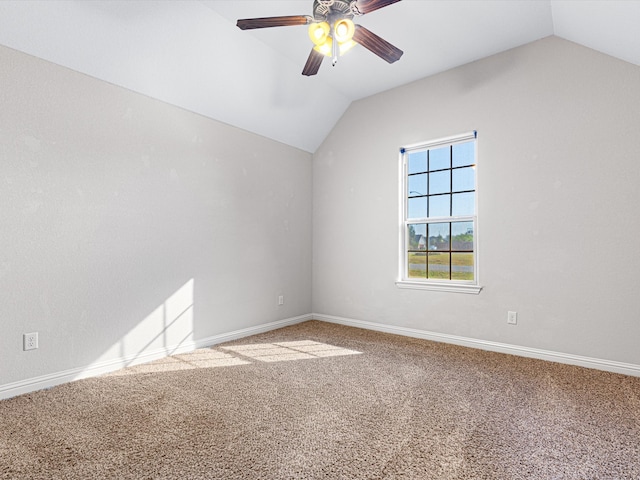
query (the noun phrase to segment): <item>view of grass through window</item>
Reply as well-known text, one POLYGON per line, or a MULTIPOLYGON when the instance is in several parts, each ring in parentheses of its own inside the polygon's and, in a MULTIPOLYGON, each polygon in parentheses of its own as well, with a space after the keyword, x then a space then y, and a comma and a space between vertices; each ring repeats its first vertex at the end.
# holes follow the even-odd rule
POLYGON ((473 226, 473 222, 447 222, 448 223, 413 224, 408 226, 409 248, 408 256, 409 278, 427 278, 461 280, 474 280, 473 226))

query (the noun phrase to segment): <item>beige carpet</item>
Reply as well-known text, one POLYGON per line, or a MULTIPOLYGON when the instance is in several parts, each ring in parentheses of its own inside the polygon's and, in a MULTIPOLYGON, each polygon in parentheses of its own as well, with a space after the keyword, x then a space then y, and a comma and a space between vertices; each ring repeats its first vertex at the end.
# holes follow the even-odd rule
POLYGON ((640 479, 640 378, 636 378, 311 321, 207 349, 0 402, 0 478, 8 479, 529 479, 640 479))

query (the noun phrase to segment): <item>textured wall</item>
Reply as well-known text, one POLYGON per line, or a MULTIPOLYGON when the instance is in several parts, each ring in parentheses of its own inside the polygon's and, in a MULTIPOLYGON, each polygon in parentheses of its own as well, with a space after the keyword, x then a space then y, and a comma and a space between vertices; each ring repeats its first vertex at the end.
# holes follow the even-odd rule
POLYGON ((635 290, 640 270, 640 252, 635 246, 640 230, 638 214, 640 166, 640 68, 555 37, 550 37, 354 103, 314 156, 313 257, 313 311, 317 313, 610 360, 640 364, 640 324, 635 290), (479 279, 485 290, 476 295, 398 289, 395 285, 398 269, 398 148, 405 145, 471 131, 478 130, 479 279), (518 326, 506 325, 507 310, 518 311, 518 326))
POLYGON ((0 50, 0 385, 167 346, 309 313, 311 309, 311 154, 283 145, 6 48, 0 50), (40 349, 22 352, 22 333, 34 331, 40 333, 40 349), (277 307, 277 295, 285 294, 285 305, 277 307))

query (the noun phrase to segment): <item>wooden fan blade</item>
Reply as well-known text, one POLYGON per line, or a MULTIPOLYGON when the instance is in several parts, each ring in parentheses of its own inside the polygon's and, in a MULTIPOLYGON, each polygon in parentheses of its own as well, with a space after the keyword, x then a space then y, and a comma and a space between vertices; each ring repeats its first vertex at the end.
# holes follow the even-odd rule
POLYGON ((392 63, 400 59, 403 54, 403 51, 393 45, 360 25, 356 25, 353 40, 389 63, 392 63))
POLYGON ((238 19, 237 25, 241 30, 286 26, 306 25, 312 22, 311 16, 298 15, 296 16, 264 17, 265 18, 238 19))
POLYGON ((303 75, 307 76, 311 76, 317 74, 322 62, 324 58, 324 55, 312 48, 312 49, 302 72, 303 75))
POLYGON ((355 4, 356 9, 362 14, 366 14, 400 1, 402 0, 357 0, 355 4))

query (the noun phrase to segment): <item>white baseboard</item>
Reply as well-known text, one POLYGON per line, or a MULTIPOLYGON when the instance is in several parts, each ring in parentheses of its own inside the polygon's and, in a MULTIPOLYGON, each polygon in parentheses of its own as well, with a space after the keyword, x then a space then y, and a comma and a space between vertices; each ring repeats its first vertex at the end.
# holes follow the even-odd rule
POLYGON ((89 365, 0 385, 0 400, 35 391, 48 388, 64 383, 108 373, 122 368, 152 361, 171 355, 185 353, 198 349, 292 325, 313 319, 326 322, 440 342, 449 343, 462 346, 573 365, 617 373, 640 377, 640 365, 582 356, 470 338, 372 322, 322 314, 308 314, 233 331, 204 338, 196 341, 154 350, 141 354, 93 363, 89 365))
POLYGON ((640 365, 626 363, 545 350, 457 336, 383 324, 322 314, 312 314, 313 319, 333 323, 371 330, 446 343, 496 352, 503 353, 555 362, 640 377, 640 365))
POLYGON ((131 366, 159 359, 172 355, 184 353, 240 338, 246 337, 310 320, 314 317, 310 314, 294 317, 220 334, 189 342, 184 342, 180 344, 152 350, 139 354, 117 358, 106 361, 96 362, 86 366, 75 368, 5 384, 0 386, 0 400, 52 387, 64 383, 100 375, 131 366))

